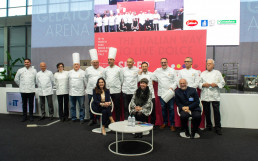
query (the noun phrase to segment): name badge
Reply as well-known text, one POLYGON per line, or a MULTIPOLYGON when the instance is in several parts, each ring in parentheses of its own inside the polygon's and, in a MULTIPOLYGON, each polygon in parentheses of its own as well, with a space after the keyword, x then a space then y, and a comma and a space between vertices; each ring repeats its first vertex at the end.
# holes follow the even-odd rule
POLYGON ((190 102, 194 101, 194 99, 195 98, 191 97, 189 99, 190 102))

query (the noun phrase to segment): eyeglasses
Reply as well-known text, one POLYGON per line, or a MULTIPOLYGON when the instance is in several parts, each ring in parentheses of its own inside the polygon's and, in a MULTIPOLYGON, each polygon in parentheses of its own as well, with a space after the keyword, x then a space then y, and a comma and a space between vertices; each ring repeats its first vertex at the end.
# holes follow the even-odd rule
POLYGON ((166 64, 168 62, 161 62, 161 64, 166 64))
POLYGON ((191 62, 193 61, 184 61, 186 63, 191 62))

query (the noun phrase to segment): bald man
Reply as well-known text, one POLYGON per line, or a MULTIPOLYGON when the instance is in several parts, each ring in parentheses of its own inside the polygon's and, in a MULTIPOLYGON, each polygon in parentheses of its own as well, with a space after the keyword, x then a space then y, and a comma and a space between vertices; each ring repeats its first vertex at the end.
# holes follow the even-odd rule
POLYGON ((179 83, 180 87, 180 88, 176 90, 175 95, 175 97, 176 103, 179 109, 181 122, 182 127, 185 131, 185 135, 188 137, 194 138, 200 124, 201 120, 201 109, 199 106, 200 103, 198 95, 195 88, 189 87, 187 82, 186 79, 180 79, 179 83), (193 127, 191 134, 190 136, 189 130, 187 126, 188 120, 191 115, 192 119, 192 123, 193 127))
POLYGON ((44 120, 46 115, 45 110, 45 98, 46 98, 48 103, 50 120, 54 119, 53 118, 54 113, 53 102, 52 97, 53 93, 54 77, 52 72, 48 70, 47 71, 47 66, 45 62, 41 62, 40 65, 40 69, 42 70, 38 72, 36 76, 36 83, 38 86, 38 92, 40 100, 40 104, 42 116, 41 116, 40 120, 44 120))
POLYGON ((134 59, 132 58, 128 58, 127 61, 127 67, 124 67, 122 70, 122 75, 123 79, 122 84, 123 100, 124 104, 124 118, 127 119, 129 115, 128 106, 131 101, 132 98, 134 93, 137 89, 138 81, 138 73, 139 69, 134 66, 134 59))

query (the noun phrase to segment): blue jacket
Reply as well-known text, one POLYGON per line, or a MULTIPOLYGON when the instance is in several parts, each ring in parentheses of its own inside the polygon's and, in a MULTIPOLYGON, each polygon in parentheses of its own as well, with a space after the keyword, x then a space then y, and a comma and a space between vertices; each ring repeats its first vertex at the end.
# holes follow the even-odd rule
POLYGON ((182 107, 187 106, 188 106, 190 111, 201 111, 201 109, 199 105, 200 103, 199 97, 195 88, 187 87, 187 89, 185 91, 180 89, 180 88, 176 90, 175 94, 175 98, 176 104, 179 108, 179 109, 181 113, 182 107))

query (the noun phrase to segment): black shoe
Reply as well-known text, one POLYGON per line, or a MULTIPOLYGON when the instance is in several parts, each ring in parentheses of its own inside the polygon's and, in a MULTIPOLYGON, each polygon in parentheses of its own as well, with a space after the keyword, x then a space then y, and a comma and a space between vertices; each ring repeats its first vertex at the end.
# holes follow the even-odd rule
POLYGON ((23 117, 21 121, 22 122, 23 122, 27 121, 27 117, 23 117))
POLYGON ((45 119, 45 116, 43 116, 38 120, 41 121, 45 119))
POLYGON ((51 121, 55 118, 53 116, 50 116, 49 120, 51 121))
POLYGON ((222 135, 222 133, 221 128, 216 129, 215 131, 218 135, 222 135))
POLYGON ((32 117, 30 117, 29 121, 32 122, 34 121, 34 118, 32 117))
POLYGON ((84 124, 84 120, 80 120, 80 124, 84 124))
POLYGON ((192 132, 190 136, 191 139, 194 139, 195 135, 195 132, 192 132))
POLYGON ((91 126, 95 124, 93 120, 90 120, 88 124, 86 125, 91 126))
POLYGON ((212 127, 206 127, 206 131, 212 131, 212 127))

